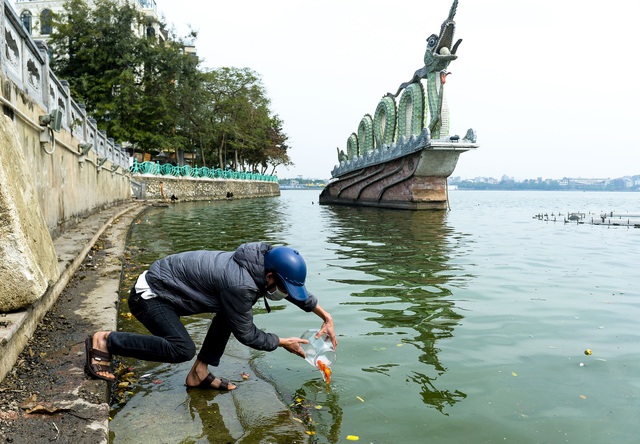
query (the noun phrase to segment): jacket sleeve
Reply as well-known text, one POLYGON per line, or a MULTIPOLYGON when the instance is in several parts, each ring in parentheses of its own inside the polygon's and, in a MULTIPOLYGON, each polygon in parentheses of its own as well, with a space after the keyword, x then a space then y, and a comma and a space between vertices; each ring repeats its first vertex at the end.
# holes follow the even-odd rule
POLYGON ((271 351, 275 350, 278 346, 279 342, 279 337, 272 333, 267 333, 257 328, 253 321, 253 301, 257 299, 258 294, 256 290, 248 288, 236 288, 228 289, 221 294, 222 302, 222 311, 226 316, 232 332, 238 341, 245 345, 258 350, 271 351))
POLYGON ((306 312, 310 312, 314 310, 318 302, 317 298, 313 294, 309 293, 309 298, 305 301, 299 301, 289 296, 288 295, 285 299, 298 307, 306 312))

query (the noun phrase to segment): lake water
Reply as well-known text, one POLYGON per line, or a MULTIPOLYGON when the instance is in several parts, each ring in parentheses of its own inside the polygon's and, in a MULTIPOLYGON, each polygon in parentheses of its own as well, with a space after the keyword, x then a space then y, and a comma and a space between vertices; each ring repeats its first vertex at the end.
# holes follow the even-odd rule
MULTIPOLYGON (((595 212, 640 212, 640 193, 526 192, 454 191, 450 192, 451 212, 415 212, 318 205, 318 191, 285 191, 277 198, 182 204, 148 211, 133 228, 129 242, 131 261, 123 275, 126 288, 139 271, 166 254, 199 248, 234 250, 242 242, 260 240, 297 247, 308 264, 307 286, 334 318, 339 341, 337 362, 333 365, 333 380, 328 387, 307 362, 283 351, 250 353, 253 370, 273 385, 297 422, 304 426, 310 442, 330 443, 358 441, 368 443, 495 443, 500 442, 529 443, 637 443, 640 425, 635 416, 640 409, 640 229, 545 222, 532 217, 539 213, 595 212)), ((111 427, 113 442, 136 442, 136 429, 127 426, 147 409, 162 409, 160 399, 184 396, 184 387, 172 389, 151 384, 132 390, 126 407, 115 411, 111 427)), ((258 302, 255 320, 259 327, 284 337, 301 335, 308 328, 320 328, 320 319, 284 302, 267 315, 258 302)), ((212 442, 202 430, 216 426, 173 406, 174 426, 161 442, 212 442)), ((151 364, 149 368, 166 379, 183 377, 187 367, 151 364)), ((206 328, 206 320, 196 317, 189 321, 197 335, 206 328)), ((272 438, 245 442, 293 442, 285 436, 279 441, 272 438)), ((231 443, 238 437, 227 423, 231 443)), ((136 328, 124 319, 124 328, 136 328)))

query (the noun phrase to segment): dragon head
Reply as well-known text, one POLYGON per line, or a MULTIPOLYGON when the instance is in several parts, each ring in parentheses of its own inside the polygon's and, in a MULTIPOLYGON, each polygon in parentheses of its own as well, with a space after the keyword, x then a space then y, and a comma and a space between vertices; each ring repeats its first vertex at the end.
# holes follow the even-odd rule
POLYGON ((443 22, 439 35, 433 34, 427 39, 427 46, 424 58, 425 66, 428 72, 445 70, 451 61, 457 59, 456 51, 462 40, 461 38, 454 44, 455 23, 454 18, 459 0, 454 0, 448 18, 443 22))

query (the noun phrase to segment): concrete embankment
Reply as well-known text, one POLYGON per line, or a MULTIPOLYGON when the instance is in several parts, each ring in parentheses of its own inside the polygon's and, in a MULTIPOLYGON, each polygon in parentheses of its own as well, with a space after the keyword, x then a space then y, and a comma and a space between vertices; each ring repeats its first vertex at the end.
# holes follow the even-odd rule
MULTIPOLYGON (((19 343, 12 340, 22 336, 27 342, 19 356, 15 365, 0 384, 0 441, 16 443, 52 442, 79 444, 109 442, 109 386, 107 382, 89 379, 84 372, 84 339, 92 332, 105 329, 112 330, 116 328, 118 309, 118 293, 128 230, 150 203, 132 202, 104 210, 85 219, 76 227, 54 240, 62 276, 48 294, 34 307, 21 313, 0 316, 0 323, 5 326, 0 331, 3 354, 19 343), (37 328, 32 336, 28 332, 36 323, 37 328)), ((259 429, 266 417, 290 418, 291 414, 270 384, 252 375, 252 379, 243 384, 241 389, 216 398, 221 411, 236 412, 240 408, 251 411, 247 406, 255 406, 256 410, 249 415, 237 413, 224 421, 240 422, 245 431, 259 429)), ((230 358, 230 367, 237 366, 236 374, 249 365, 246 359, 230 358)), ((300 443, 305 440, 304 431, 299 424, 289 419, 291 431, 299 428, 300 443)), ((215 431, 207 431, 211 442, 228 442, 215 440, 215 431)), ((157 442, 160 437, 148 436, 149 442, 157 442)))

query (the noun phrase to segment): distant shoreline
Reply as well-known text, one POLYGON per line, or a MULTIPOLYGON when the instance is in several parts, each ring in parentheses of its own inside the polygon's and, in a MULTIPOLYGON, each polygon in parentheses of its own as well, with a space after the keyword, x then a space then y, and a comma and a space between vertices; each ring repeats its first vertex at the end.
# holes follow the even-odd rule
POLYGON ((323 186, 313 186, 315 187, 307 186, 296 186, 280 185, 280 190, 316 190, 320 191, 325 187, 323 186))

